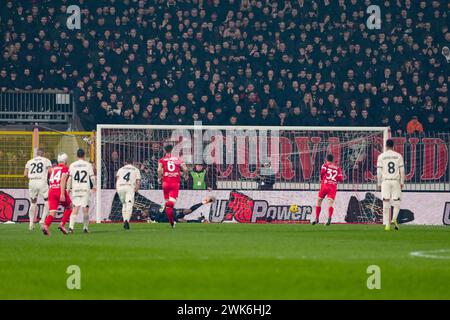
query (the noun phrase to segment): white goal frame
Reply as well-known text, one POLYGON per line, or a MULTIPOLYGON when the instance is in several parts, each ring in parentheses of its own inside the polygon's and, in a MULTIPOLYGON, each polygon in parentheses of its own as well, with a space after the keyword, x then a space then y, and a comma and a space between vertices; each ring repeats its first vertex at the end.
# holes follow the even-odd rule
POLYGON ((96 182, 96 222, 101 224, 101 209, 100 211, 102 180, 101 160, 102 133, 102 129, 146 129, 177 130, 175 129, 200 130, 208 129, 215 130, 250 130, 295 131, 325 132, 338 131, 345 131, 349 132, 353 131, 378 132, 383 132, 383 149, 385 149, 385 145, 390 136, 390 127, 344 127, 330 126, 326 127, 292 126, 223 126, 185 125, 181 126, 173 125, 120 125, 98 124, 96 130, 96 173, 97 177, 96 182))

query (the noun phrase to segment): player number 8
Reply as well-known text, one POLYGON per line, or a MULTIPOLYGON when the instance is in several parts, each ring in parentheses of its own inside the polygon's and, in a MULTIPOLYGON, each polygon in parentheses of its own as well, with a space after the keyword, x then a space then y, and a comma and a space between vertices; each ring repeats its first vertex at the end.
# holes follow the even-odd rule
POLYGON ((388 165, 388 172, 391 174, 395 173, 395 163, 393 162, 389 162, 388 165))

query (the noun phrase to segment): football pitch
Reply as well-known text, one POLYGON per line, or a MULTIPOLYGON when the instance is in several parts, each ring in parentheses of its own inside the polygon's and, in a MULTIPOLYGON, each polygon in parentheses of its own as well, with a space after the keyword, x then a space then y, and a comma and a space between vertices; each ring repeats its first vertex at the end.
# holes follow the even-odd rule
POLYGON ((180 224, 172 231, 167 224, 131 224, 131 230, 125 231, 120 224, 91 225, 91 234, 83 234, 78 224, 76 234, 65 236, 59 233, 54 223, 51 237, 44 237, 38 228, 33 232, 27 231, 27 224, 0 225, 0 299, 450 299, 450 231, 449 227, 402 226, 400 231, 385 232, 380 225, 333 225, 328 227, 320 225, 180 224), (68 277, 67 268, 72 265, 80 267, 81 290, 69 290, 66 285, 68 277), (367 282, 374 283, 369 266, 379 266, 381 289, 368 289, 367 282))

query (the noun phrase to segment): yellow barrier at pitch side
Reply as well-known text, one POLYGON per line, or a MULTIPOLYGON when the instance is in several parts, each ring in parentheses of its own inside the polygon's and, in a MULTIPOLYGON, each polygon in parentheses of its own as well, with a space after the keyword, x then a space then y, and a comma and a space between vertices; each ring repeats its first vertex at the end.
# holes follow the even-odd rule
POLYGON ((70 163, 76 159, 76 152, 79 148, 83 148, 86 152, 86 159, 91 162, 95 162, 95 155, 94 142, 95 136, 93 132, 45 132, 36 130, 34 131, 0 131, 0 189, 15 188, 28 188, 28 181, 23 175, 24 169, 27 161, 33 157, 36 149, 39 148, 43 149, 46 157, 50 159, 55 159, 60 151, 68 154, 70 163))

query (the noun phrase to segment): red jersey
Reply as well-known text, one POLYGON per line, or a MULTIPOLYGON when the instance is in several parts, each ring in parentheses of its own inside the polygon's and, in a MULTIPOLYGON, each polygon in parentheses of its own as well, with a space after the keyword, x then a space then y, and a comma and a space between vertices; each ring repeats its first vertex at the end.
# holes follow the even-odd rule
POLYGON ((320 174, 321 182, 322 187, 331 185, 336 186, 338 182, 342 182, 343 180, 342 169, 333 163, 327 161, 322 165, 320 174))
POLYGON ((183 164, 184 166, 184 162, 181 158, 175 157, 169 154, 167 154, 167 155, 160 159, 158 163, 162 164, 163 170, 163 183, 178 183, 179 185, 181 178, 181 171, 180 169, 183 164))
POLYGON ((49 180, 50 185, 50 189, 60 189, 61 180, 64 173, 69 174, 69 170, 68 167, 62 164, 58 164, 58 165, 52 168, 52 171, 49 180))

